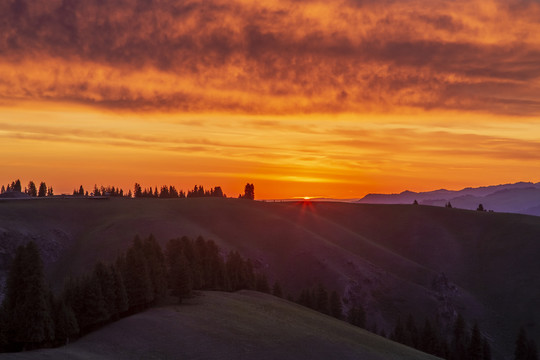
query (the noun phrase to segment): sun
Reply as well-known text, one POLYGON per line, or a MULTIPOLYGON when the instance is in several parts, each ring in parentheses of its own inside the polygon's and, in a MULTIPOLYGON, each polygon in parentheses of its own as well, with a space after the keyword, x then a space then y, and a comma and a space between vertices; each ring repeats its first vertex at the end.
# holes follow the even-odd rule
POLYGON ((303 199, 306 200, 311 200, 311 197, 307 196, 304 196, 303 199))

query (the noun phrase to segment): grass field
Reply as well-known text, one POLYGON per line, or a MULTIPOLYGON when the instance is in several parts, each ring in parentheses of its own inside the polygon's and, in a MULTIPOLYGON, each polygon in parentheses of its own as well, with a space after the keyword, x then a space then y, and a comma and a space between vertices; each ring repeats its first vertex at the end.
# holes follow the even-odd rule
POLYGON ((48 359, 203 359, 230 360, 243 359, 304 359, 308 360, 347 359, 379 360, 388 359, 432 359, 436 358, 382 338, 343 322, 269 295, 247 291, 236 293, 206 292, 183 305, 155 308, 127 318, 88 335, 66 347, 14 354, 2 354, 0 358, 19 360, 48 359))
POLYGON ((60 287, 66 274, 86 272, 98 260, 112 260, 129 245, 135 235, 146 236, 152 232, 163 245, 170 238, 184 235, 211 238, 226 251, 233 249, 254 260, 258 267, 282 283, 285 293, 296 297, 301 288, 322 282, 331 290, 336 290, 350 301, 361 301, 368 311, 368 324, 390 332, 398 316, 405 318, 412 312, 420 323, 427 317, 438 316, 449 321, 459 311, 471 322, 477 320, 484 334, 491 340, 496 354, 511 354, 518 327, 524 325, 531 336, 540 342, 540 309, 537 305, 540 298, 540 218, 515 214, 493 213, 410 205, 376 205, 323 202, 263 202, 234 199, 193 198, 172 200, 148 199, 113 199, 109 200, 57 199, 0 202, 0 254, 7 265, 9 255, 16 245, 32 239, 38 243, 45 254, 49 280, 60 287), (448 277, 449 286, 433 287, 433 280, 443 273, 448 277))

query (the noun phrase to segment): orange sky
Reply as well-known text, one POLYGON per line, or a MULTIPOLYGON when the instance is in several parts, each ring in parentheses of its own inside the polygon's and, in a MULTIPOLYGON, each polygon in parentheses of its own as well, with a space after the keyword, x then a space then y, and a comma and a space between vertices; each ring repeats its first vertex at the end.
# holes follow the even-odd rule
POLYGON ((172 184, 185 190, 199 183, 207 187, 221 185, 228 195, 237 196, 247 181, 255 184, 256 198, 282 198, 298 196, 360 197, 369 192, 397 192, 407 189, 417 191, 527 181, 540 181, 540 45, 540 5, 534 1, 436 1, 348 0, 328 2, 307 0, 255 1, 92 0, 11 0, 0 3, 0 185, 15 179, 45 181, 59 192, 71 192, 77 185, 109 184, 131 189, 135 181, 145 186, 172 184))

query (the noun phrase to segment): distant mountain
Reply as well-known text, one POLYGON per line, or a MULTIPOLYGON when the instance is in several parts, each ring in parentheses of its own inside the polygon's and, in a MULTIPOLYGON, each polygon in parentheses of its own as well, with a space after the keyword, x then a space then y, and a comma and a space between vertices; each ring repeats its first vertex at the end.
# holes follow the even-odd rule
POLYGON ((519 183, 498 185, 474 188, 469 187, 458 191, 447 190, 443 189, 427 192, 417 192, 405 191, 399 194, 369 194, 359 200, 360 203, 381 204, 411 204, 416 200, 419 204, 437 206, 445 206, 449 201, 453 207, 474 210, 482 203, 485 209, 501 212, 508 212, 535 215, 540 215, 540 183, 524 182, 517 182, 519 183))

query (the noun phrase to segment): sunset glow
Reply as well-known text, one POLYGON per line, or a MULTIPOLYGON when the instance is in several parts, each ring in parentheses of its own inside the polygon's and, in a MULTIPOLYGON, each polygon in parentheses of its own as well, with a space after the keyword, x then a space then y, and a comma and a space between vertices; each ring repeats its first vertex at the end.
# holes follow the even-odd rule
POLYGON ((371 192, 421 191, 444 187, 449 189, 521 181, 540 181, 540 136, 540 4, 535 1, 392 1, 349 0, 324 2, 314 0, 298 1, 137 1, 11 0, 0 3, 0 152, 2 156, 1 185, 16 179, 42 181, 55 187, 56 193, 71 192, 75 186, 114 185, 131 190, 135 181, 146 187, 172 184, 185 190, 196 184, 221 187, 228 196, 238 196, 246 182, 254 182, 256 198, 291 198, 309 194, 339 198, 356 198, 371 192))

